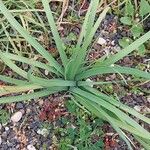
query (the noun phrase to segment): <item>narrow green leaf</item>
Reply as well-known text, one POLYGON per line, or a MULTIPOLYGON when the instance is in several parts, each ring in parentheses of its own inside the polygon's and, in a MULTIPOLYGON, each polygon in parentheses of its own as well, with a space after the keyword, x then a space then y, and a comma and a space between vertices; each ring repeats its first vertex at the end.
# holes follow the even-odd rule
POLYGON ((47 96, 51 94, 56 93, 67 89, 64 88, 56 87, 54 88, 46 89, 36 92, 28 94, 20 95, 19 96, 5 97, 0 98, 0 104, 4 104, 9 103, 18 102, 32 99, 36 99, 42 97, 47 96))
POLYGON ((149 124, 150 124, 150 119, 141 114, 132 108, 128 106, 123 104, 117 100, 110 96, 108 96, 105 94, 93 88, 89 87, 84 87, 85 90, 89 90, 87 91, 99 97, 100 98, 101 98, 112 104, 122 110, 136 117, 149 124))
POLYGON ((83 44, 80 48, 77 44, 76 55, 75 53, 73 58, 76 60, 77 60, 79 61, 75 61, 71 67, 72 69, 73 67, 73 69, 70 76, 72 77, 72 80, 74 78, 76 74, 79 70, 79 69, 83 62, 85 58, 87 53, 87 49, 91 42, 101 22, 104 18, 106 14, 110 8, 108 7, 106 7, 100 15, 96 22, 94 26, 91 30, 91 32, 90 32, 88 37, 84 40, 83 44))
POLYGON ((32 45, 45 59, 47 59, 51 66, 55 67, 55 69, 59 71, 59 72, 63 74, 63 72, 62 68, 56 60, 51 56, 49 52, 44 49, 34 38, 30 35, 29 34, 18 22, 12 15, 5 6, 2 1, 3 0, 0 0, 0 10, 6 18, 15 29, 28 41, 28 43, 32 45))
POLYGON ((146 79, 150 79, 150 73, 139 70, 134 68, 126 67, 117 66, 103 67, 99 66, 101 67, 96 66, 94 67, 93 68, 83 72, 76 76, 76 79, 79 80, 91 77, 92 76, 106 74, 114 73, 118 73, 132 75, 137 77, 141 77, 146 79))
POLYGON ((150 39, 150 31, 148 32, 135 41, 131 44, 122 50, 118 52, 119 53, 112 55, 114 56, 111 56, 107 59, 100 64, 102 65, 108 66, 112 64, 113 64, 121 59, 125 56, 132 52, 133 50, 137 49, 137 48, 148 40, 150 39))
POLYGON ((142 56, 145 54, 146 50, 145 45, 143 43, 142 45, 138 47, 138 53, 141 57, 142 56))
POLYGON ((16 79, 2 75, 0 75, 0 81, 7 82, 5 83, 10 83, 16 85, 24 85, 29 84, 29 82, 20 80, 18 79, 16 79))
MULTIPOLYGON (((90 18, 90 15, 92 11, 94 15, 94 12, 91 10, 95 7, 93 7, 95 1, 91 1, 90 5, 89 6, 88 10, 86 14, 84 22, 82 26, 81 32, 80 33, 79 38, 77 43, 78 47, 80 47, 82 43, 84 37, 85 37, 87 31, 87 27, 90 20, 91 24, 92 25, 94 21, 92 21, 88 18, 90 18)), ((96 0, 96 4, 95 2, 96 5, 99 0, 96 0)), ((92 17, 92 20, 95 18, 95 15, 93 19, 92 17)), ((97 8, 96 6, 95 8, 97 8)))
POLYGON ((27 73, 23 70, 21 69, 12 62, 11 60, 4 56, 2 52, 0 50, 0 57, 3 62, 15 72, 21 76, 25 78, 27 78, 27 73))
POLYGON ((86 98, 87 99, 88 99, 94 103, 94 102, 98 104, 100 106, 101 106, 115 114, 122 122, 126 122, 127 123, 131 126, 132 126, 138 130, 140 132, 141 132, 140 136, 142 136, 144 132, 147 136, 147 138, 150 138, 150 133, 149 133, 142 127, 136 122, 127 115, 122 111, 121 111, 106 101, 97 97, 92 94, 90 94, 90 93, 83 90, 76 88, 74 88, 70 90, 72 91, 72 92, 80 95, 86 98))
POLYGON ((32 84, 27 84, 27 85, 13 86, 0 86, 0 96, 1 96, 14 93, 25 92, 31 90, 39 89, 43 88, 43 87, 32 84))
POLYGON ((40 85, 44 87, 53 87, 57 86, 62 87, 67 87, 76 86, 76 82, 72 81, 69 81, 61 79, 46 79, 34 76, 34 75, 30 74, 31 75, 28 75, 29 82, 30 81, 37 84, 38 85, 40 85))
POLYGON ((55 69, 50 66, 45 64, 38 61, 36 61, 32 59, 27 58, 19 55, 16 55, 11 53, 5 52, 7 53, 3 53, 4 56, 12 60, 18 61, 24 63, 35 66, 36 67, 40 67, 38 68, 44 69, 50 72, 52 72, 58 75, 60 75, 55 69))
POLYGON ((65 47, 60 37, 56 26, 54 20, 51 9, 50 9, 49 5, 49 1, 47 0, 42 0, 42 1, 44 8, 44 9, 46 13, 47 19, 48 17, 49 25, 50 25, 53 36, 58 50, 63 64, 65 68, 65 65, 66 67, 68 61, 67 56, 65 53, 65 47))

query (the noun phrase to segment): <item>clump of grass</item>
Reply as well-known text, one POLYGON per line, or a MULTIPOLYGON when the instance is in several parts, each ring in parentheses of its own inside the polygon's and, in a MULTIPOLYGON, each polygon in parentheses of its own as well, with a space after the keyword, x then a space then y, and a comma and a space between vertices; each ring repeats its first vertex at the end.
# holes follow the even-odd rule
POLYGON ((52 56, 49 52, 44 49, 42 45, 35 40, 14 18, 5 6, 1 0, 0 3, 0 9, 2 13, 5 17, 10 23, 26 40, 37 52, 39 52, 44 59, 48 61, 45 63, 35 60, 33 60, 23 56, 7 52, 0 51, 0 56, 1 60, 15 72, 24 79, 20 80, 2 75, 0 75, 0 80, 12 84, 11 86, 1 86, 0 89, 0 103, 9 103, 39 98, 40 97, 47 96, 54 93, 60 92, 67 91, 73 101, 80 107, 92 113, 106 121, 108 121, 112 126, 118 133, 123 140, 127 143, 129 149, 132 149, 132 143, 125 133, 126 130, 131 133, 145 148, 149 149, 150 145, 149 141, 150 139, 150 133, 141 126, 134 120, 129 116, 129 114, 143 121, 148 124, 150 124, 150 119, 139 113, 133 109, 123 104, 117 100, 112 97, 100 92, 96 89, 91 86, 101 84, 103 83, 101 81, 97 82, 90 82, 85 80, 88 78, 97 75, 105 75, 110 73, 123 74, 129 74, 141 78, 150 79, 150 74, 148 73, 134 68, 124 67, 115 64, 115 63, 133 51, 150 38, 150 31, 145 34, 124 49, 115 54, 110 56, 102 61, 100 60, 87 65, 86 61, 86 57, 89 51, 89 46, 91 43, 97 29, 104 18, 110 7, 106 7, 95 21, 96 17, 96 11, 99 4, 99 0, 91 1, 90 5, 87 12, 77 44, 73 47, 73 53, 69 59, 65 52, 65 46, 58 33, 51 10, 49 6, 49 2, 46 0, 42 0, 42 1, 48 20, 56 45, 58 51, 62 62, 62 64, 58 63, 52 56), (53 75, 52 79, 39 76, 36 72, 38 68, 40 73, 40 69, 46 70, 53 75), (25 71, 16 65, 15 62, 21 62, 30 65, 29 71, 25 71), (8 97, 4 95, 11 94, 12 93, 18 93, 18 96, 10 96, 8 97), (33 90, 35 92, 29 93, 25 93, 29 90, 33 90))

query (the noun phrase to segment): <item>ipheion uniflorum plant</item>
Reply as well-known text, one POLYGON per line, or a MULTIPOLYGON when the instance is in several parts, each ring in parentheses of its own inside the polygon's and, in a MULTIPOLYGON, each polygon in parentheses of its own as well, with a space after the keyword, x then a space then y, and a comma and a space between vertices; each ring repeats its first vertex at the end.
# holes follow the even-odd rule
POLYGON ((96 75, 105 75, 113 73, 119 74, 123 76, 123 74, 128 74, 139 78, 150 79, 150 74, 148 73, 134 68, 124 67, 115 64, 115 63, 136 49, 150 38, 150 31, 145 34, 124 49, 115 54, 105 58, 104 60, 101 59, 91 63, 86 63, 86 58, 90 50, 89 46, 91 45, 93 38, 101 22, 104 18, 110 7, 105 7, 96 20, 97 9, 99 4, 99 0, 91 1, 87 12, 85 18, 77 43, 74 47, 72 56, 70 57, 67 56, 65 50, 65 46, 57 30, 51 10, 49 4, 48 0, 42 0, 44 8, 51 30, 58 51, 61 59, 62 64, 58 63, 47 50, 45 50, 41 44, 25 30, 13 16, 5 6, 2 0, 0 0, 0 11, 9 22, 13 28, 17 30, 25 39, 43 58, 47 60, 47 63, 45 63, 35 60, 30 59, 21 55, 16 54, 11 52, 5 52, 0 49, 0 59, 17 74, 22 77, 22 80, 17 79, 9 77, 4 75, 0 75, 0 80, 4 82, 10 84, 6 85, 0 86, 0 104, 16 102, 47 96, 54 93, 60 92, 67 91, 73 101, 80 106, 85 109, 111 124, 113 128, 117 131, 120 137, 125 141, 129 148, 129 149, 133 149, 133 144, 126 134, 126 130, 133 135, 135 139, 139 141, 146 149, 150 149, 150 133, 129 116, 133 116, 146 123, 150 125, 150 119, 112 97, 105 94, 99 91, 95 88, 93 88, 93 85, 98 85, 104 83, 100 81, 96 82, 89 82, 89 78, 96 75), (48 79, 35 74, 35 69, 41 70, 45 70, 52 74, 53 74, 53 78, 48 79), (30 70, 26 71, 17 66, 15 62, 19 62, 27 64, 30 66, 30 70), (17 96, 6 96, 9 94, 14 94, 17 96), (29 93, 29 92, 28 91, 32 90, 35 92, 29 93))

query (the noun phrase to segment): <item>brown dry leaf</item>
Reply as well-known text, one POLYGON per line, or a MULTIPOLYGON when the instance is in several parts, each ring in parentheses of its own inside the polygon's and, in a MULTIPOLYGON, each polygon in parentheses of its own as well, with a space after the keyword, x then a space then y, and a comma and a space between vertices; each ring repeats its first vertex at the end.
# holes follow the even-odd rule
POLYGON ((58 20, 56 21, 59 23, 59 27, 61 23, 64 15, 67 9, 68 9, 69 1, 70 0, 62 0, 63 3, 62 10, 61 14, 58 20))

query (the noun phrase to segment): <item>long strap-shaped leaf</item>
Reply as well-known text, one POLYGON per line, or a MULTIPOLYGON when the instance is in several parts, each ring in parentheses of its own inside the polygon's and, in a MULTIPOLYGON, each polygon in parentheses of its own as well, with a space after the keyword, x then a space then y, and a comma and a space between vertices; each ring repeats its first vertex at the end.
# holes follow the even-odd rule
POLYGON ((26 84, 28 85, 14 86, 0 86, 0 96, 1 96, 14 93, 25 92, 31 90, 40 89, 44 87, 33 84, 26 84))
POLYGON ((38 42, 30 35, 29 34, 16 20, 7 9, 4 5, 2 1, 3 0, 0 0, 0 10, 10 23, 26 40, 27 41, 46 59, 47 59, 47 60, 50 64, 51 66, 56 67, 54 68, 63 74, 62 68, 61 67, 57 61, 52 57, 50 53, 43 48, 39 43, 40 42, 38 42))
POLYGON ((91 1, 90 5, 89 6, 88 10, 84 19, 84 21, 80 34, 77 45, 79 47, 81 46, 83 39, 84 37, 84 39, 88 38, 89 32, 90 34, 91 29, 93 26, 95 20, 95 16, 97 9, 99 1, 100 0, 94 0, 96 1, 91 1))
POLYGON ((37 84, 38 85, 40 85, 44 87, 53 87, 57 86, 62 87, 67 87, 76 86, 76 82, 72 81, 69 81, 61 79, 46 79, 34 76, 35 75, 29 74, 28 73, 28 77, 29 81, 30 81, 37 84))
POLYGON ((105 100, 101 99, 96 96, 93 96, 95 95, 88 93, 90 92, 84 92, 86 91, 77 88, 73 88, 72 90, 71 88, 71 91, 84 97, 94 102, 95 103, 96 103, 100 106, 101 106, 115 114, 119 119, 123 120, 131 126, 135 127, 140 133, 141 131, 141 134, 144 133, 148 136, 146 137, 150 139, 150 133, 148 132, 143 128, 136 122, 127 115, 112 105, 111 105, 107 102, 105 100))
POLYGON ((28 81, 24 81, 17 79, 13 79, 15 78, 8 77, 4 75, 0 75, 0 81, 1 81, 12 84, 17 85, 25 85, 30 83, 28 81))
POLYGON ((25 78, 27 78, 27 73, 23 70, 21 69, 11 61, 11 60, 4 56, 2 52, 0 50, 0 57, 3 62, 4 60, 4 63, 8 66, 15 72, 21 76, 25 78))
POLYGON ((10 42, 10 43, 12 46, 15 52, 18 54, 20 53, 15 45, 14 41, 13 41, 8 32, 6 29, 6 28, 2 22, 2 26, 7 37, 10 42))
POLYGON ((36 92, 28 94, 20 95, 19 96, 5 97, 0 98, 0 104, 10 103, 14 102, 18 102, 32 99, 36 99, 42 97, 47 96, 51 94, 56 93, 60 91, 66 90, 67 89, 63 87, 59 88, 61 87, 56 87, 54 88, 53 86, 53 88, 41 90, 41 91, 36 92))
POLYGON ((148 32, 135 41, 131 44, 122 50, 120 50, 117 54, 113 54, 115 55, 109 57, 109 58, 104 61, 100 63, 99 64, 103 66, 103 65, 108 66, 112 64, 113 64, 121 59, 125 56, 132 52, 133 50, 137 49, 137 48, 148 40, 150 39, 150 31, 148 32))
POLYGON ((74 62, 72 66, 70 67, 73 68, 72 72, 70 73, 71 79, 73 79, 78 71, 84 60, 87 54, 87 49, 91 42, 95 33, 97 30, 101 22, 104 18, 109 9, 109 7, 106 7, 102 13, 101 13, 94 26, 91 30, 88 36, 84 41, 83 45, 80 48, 77 44, 77 47, 76 51, 78 51, 74 54, 73 59, 74 57, 74 62))
POLYGON ((42 63, 38 61, 36 61, 32 59, 31 59, 21 56, 6 52, 7 53, 3 53, 4 56, 12 60, 13 60, 25 63, 31 65, 35 66, 36 67, 40 67, 38 68, 44 69, 50 72, 52 72, 58 75, 60 75, 55 69, 46 64, 42 63))
POLYGON ((118 120, 111 117, 108 113, 106 109, 105 110, 101 107, 95 103, 94 103, 91 101, 79 95, 75 94, 72 94, 75 96, 75 100, 83 105, 87 109, 91 112, 93 113, 100 118, 106 121, 108 121, 119 134, 124 141, 125 141, 129 148, 130 149, 132 149, 130 144, 129 142, 133 143, 131 141, 120 128, 121 128, 128 131, 134 135, 136 138, 138 134, 140 136, 138 136, 141 140, 140 142, 144 147, 143 142, 143 138, 141 137, 147 138, 143 136, 145 135, 140 134, 142 133, 138 131, 138 130, 133 127, 132 127, 126 123, 119 121, 118 120), (112 123, 113 121, 113 125, 112 123))
POLYGON ((104 114, 102 111, 102 107, 101 109, 98 105, 96 105, 88 100, 84 98, 79 95, 76 95, 75 93, 75 100, 80 103, 87 109, 98 117, 102 119, 111 123, 111 124, 114 128, 119 134, 121 138, 125 141, 129 148, 132 150, 130 142, 126 139, 126 135, 124 133, 115 123, 112 118, 109 117, 108 119, 108 114, 107 114, 106 113, 104 114), (112 121, 114 122, 112 125, 112 121), (106 114, 107 115, 105 116, 105 114, 106 114))
POLYGON ((88 87, 84 87, 84 90, 86 90, 91 93, 97 96, 102 99, 103 99, 108 102, 122 110, 136 117, 149 124, 150 124, 150 119, 139 113, 135 110, 132 108, 128 106, 123 104, 117 100, 112 97, 108 96, 105 94, 93 88, 86 86, 88 87))
POLYGON ((44 9, 46 13, 47 19, 48 17, 49 25, 50 25, 53 36, 58 50, 63 64, 64 66, 64 68, 67 64, 68 60, 65 52, 65 48, 63 43, 60 37, 56 26, 54 20, 51 9, 50 9, 48 0, 42 0, 42 1, 44 8, 44 9))
POLYGON ((139 136, 134 136, 139 143, 141 143, 146 150, 150 150, 150 145, 149 141, 145 142, 146 141, 142 141, 144 140, 138 137, 139 136))
POLYGON ((141 77, 146 79, 150 79, 150 73, 145 72, 134 68, 126 67, 117 66, 113 66, 105 67, 102 66, 98 67, 93 67, 93 68, 83 72, 76 76, 76 79, 79 80, 90 77, 95 75, 99 75, 111 73, 120 73, 133 75, 137 77, 141 77))

